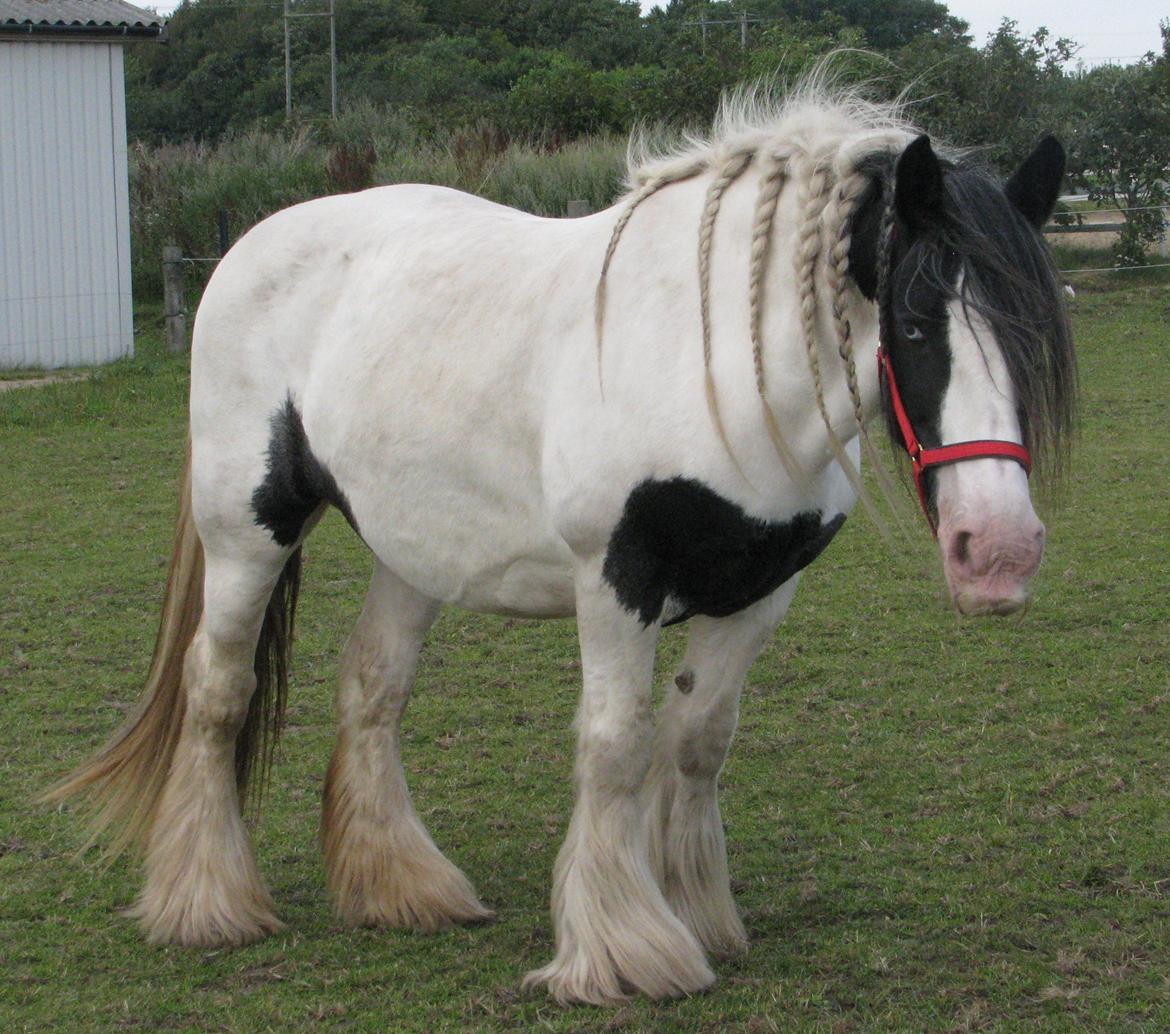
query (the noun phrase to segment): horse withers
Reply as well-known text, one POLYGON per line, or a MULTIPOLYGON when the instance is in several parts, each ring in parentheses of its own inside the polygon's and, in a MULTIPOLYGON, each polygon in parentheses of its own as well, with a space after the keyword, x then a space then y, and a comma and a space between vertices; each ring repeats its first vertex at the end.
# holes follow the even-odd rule
POLYGON ((564 1001, 611 1003, 638 992, 658 999, 701 991, 715 980, 707 958, 741 951, 747 940, 731 894, 716 790, 747 670, 790 606, 801 570, 825 549, 860 495, 859 463, 871 419, 883 413, 898 445, 908 449, 956 606, 966 613, 1008 613, 1024 603, 1045 535, 1029 500, 1027 469, 1058 460, 1070 423, 1075 375, 1061 287, 1038 231, 1058 195, 1064 153, 1045 140, 1004 186, 964 161, 941 156, 891 108, 808 88, 777 107, 742 96, 726 104, 710 140, 633 164, 630 193, 612 209, 577 220, 540 219, 435 186, 393 186, 301 204, 259 223, 218 265, 194 322, 189 455, 164 613, 143 704, 119 734, 52 794, 91 792, 96 830, 117 829, 112 849, 142 848, 146 883, 134 909, 150 942, 208 946, 245 944, 280 927, 240 815, 242 795, 268 765, 284 702, 301 545, 329 504, 339 509, 375 557, 370 593, 341 660, 338 738, 326 779, 322 837, 329 889, 345 922, 432 930, 489 916, 469 881, 437 848, 413 808, 401 767, 399 731, 423 638, 442 604, 526 617, 577 615, 582 663, 575 806, 552 886, 556 957, 525 980, 564 1001), (689 621, 687 653, 657 715, 651 715, 651 676, 660 628, 689 621))

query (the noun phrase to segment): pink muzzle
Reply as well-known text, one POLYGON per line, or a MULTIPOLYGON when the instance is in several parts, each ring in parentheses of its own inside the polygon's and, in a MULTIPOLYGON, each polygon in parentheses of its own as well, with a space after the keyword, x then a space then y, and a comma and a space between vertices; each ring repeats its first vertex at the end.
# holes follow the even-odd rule
POLYGON ((1045 527, 1033 514, 1022 520, 991 519, 976 526, 969 521, 951 522, 944 518, 938 530, 938 536, 947 584, 957 609, 965 615, 1006 615, 1024 608, 1029 601, 1028 582, 1040 566, 1045 544, 1045 527))

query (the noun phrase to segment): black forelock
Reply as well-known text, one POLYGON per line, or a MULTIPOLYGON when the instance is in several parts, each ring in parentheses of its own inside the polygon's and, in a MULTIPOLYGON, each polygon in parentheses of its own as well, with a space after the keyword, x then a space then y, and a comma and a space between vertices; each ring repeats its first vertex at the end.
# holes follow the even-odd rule
MULTIPOLYGON (((908 259, 914 263, 914 274, 953 298, 956 293, 967 310, 982 316, 998 343, 1017 395, 1018 416, 1024 443, 1038 471, 1059 474, 1071 434, 1077 394, 1076 366, 1063 286, 1043 237, 1006 196, 995 177, 970 163, 943 161, 947 211, 941 224, 913 240, 906 227, 899 228, 891 264, 908 259)), ((879 269, 883 262, 879 237, 883 209, 892 195, 893 155, 874 155, 866 168, 873 180, 856 209, 850 258, 851 274, 865 297, 876 300, 879 269)), ((896 445, 901 443, 886 393, 882 393, 887 422, 896 445)))
POLYGON ((1075 413, 1077 375, 1063 286, 1044 238, 1007 198, 999 184, 983 170, 959 164, 944 176, 950 217, 938 236, 937 246, 940 257, 951 250, 960 263, 959 298, 965 309, 978 314, 987 324, 999 346, 1017 395, 1017 406, 1023 441, 1038 469, 1057 473, 1065 456, 1075 413))

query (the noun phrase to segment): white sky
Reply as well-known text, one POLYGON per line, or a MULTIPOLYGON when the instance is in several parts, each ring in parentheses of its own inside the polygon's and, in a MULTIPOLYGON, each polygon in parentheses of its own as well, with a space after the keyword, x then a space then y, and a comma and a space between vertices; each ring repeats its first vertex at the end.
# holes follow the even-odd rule
MULTIPOLYGON (((1017 21, 1021 31, 1027 33, 1042 25, 1048 27, 1055 36, 1069 37, 1082 46, 1077 56, 1088 65, 1110 60, 1120 63, 1131 63, 1149 50, 1161 51, 1159 20, 1170 17, 1170 4, 1165 0, 1116 0, 1112 3, 1094 0, 943 0, 950 12, 968 22, 976 44, 980 46, 1006 16, 1017 21)), ((140 0, 142 4, 165 14, 171 12, 178 4, 178 0, 160 0, 156 3, 140 0)), ((641 0, 643 9, 659 6, 660 0, 641 0)), ((337 0, 339 10, 344 10, 345 0, 337 0)))
MULTIPOLYGON (((1082 45, 1077 57, 1089 65, 1109 60, 1130 64, 1150 50, 1161 52, 1159 20, 1170 18, 1170 3, 1164 0, 1074 0, 941 0, 950 13, 968 22, 976 45, 980 47, 1006 16, 1014 19, 1022 33, 1028 33, 1041 26, 1049 28, 1054 36, 1070 38, 1082 45)), ((662 5, 660 0, 640 0, 643 10, 662 5)))
POLYGON ((968 22, 976 44, 981 46, 1006 16, 1014 19, 1024 34, 1044 25, 1057 37, 1067 37, 1082 45, 1076 56, 1088 65, 1110 60, 1119 63, 1132 63, 1150 50, 1161 53, 1159 21, 1170 17, 1170 4, 1163 0, 1120 0, 1108 4, 1098 0, 1068 0, 1062 3, 1043 0, 943 0, 951 14, 968 22))

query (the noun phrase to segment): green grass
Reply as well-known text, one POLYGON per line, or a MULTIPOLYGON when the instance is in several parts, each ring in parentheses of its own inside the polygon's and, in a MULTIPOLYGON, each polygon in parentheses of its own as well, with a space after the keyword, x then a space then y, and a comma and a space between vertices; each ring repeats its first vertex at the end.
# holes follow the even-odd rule
MULTIPOLYGON (((340 928, 326 903, 315 831, 321 784, 332 741, 331 697, 340 646, 357 613, 370 564, 342 521, 330 517, 309 542, 288 730, 256 844, 287 930, 263 943, 231 952, 148 947, 117 909, 132 902, 140 875, 129 862, 105 871, 73 858, 81 833, 74 815, 32 806, 31 796, 98 746, 137 695, 153 638, 185 432, 183 364, 162 354, 157 313, 143 315, 138 358, 98 371, 92 380, 0 395, 4 514, 0 548, 0 1030, 725 1031, 1165 1030, 1170 1024, 1170 698, 1166 612, 1166 327, 1170 305, 1165 283, 1089 285, 1075 305, 1084 392, 1082 436, 1061 507, 1045 509, 1051 544, 1026 621, 960 622, 948 610, 925 527, 914 526, 915 554, 893 554, 859 517, 808 574, 789 619, 750 675, 723 792, 731 872, 754 947, 743 959, 717 965, 718 987, 690 1001, 565 1010, 517 990, 521 974, 551 955, 547 902, 552 862, 571 808, 572 718, 579 675, 573 626, 445 614, 431 636, 407 724, 405 758, 416 801, 437 842, 465 869, 500 917, 489 926, 431 937, 340 928)), ((663 636, 663 674, 680 654, 683 631, 663 636)))

